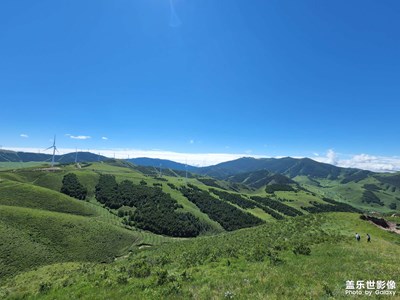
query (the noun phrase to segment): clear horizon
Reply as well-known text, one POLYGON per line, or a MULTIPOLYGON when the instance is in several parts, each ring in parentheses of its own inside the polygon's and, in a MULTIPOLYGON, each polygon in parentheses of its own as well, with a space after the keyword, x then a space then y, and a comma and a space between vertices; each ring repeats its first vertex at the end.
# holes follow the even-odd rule
POLYGON ((181 162, 191 159, 196 165, 212 164, 240 156, 267 157, 306 157, 336 165, 379 171, 400 171, 400 147, 398 117, 400 93, 398 82, 400 75, 400 41, 398 37, 400 3, 396 1, 338 1, 322 3, 309 0, 294 2, 255 1, 250 5, 244 1, 137 0, 131 1, 17 1, 5 0, 0 3, 0 55, 4 58, 0 70, 1 127, 0 144, 4 149, 21 148, 44 149, 50 145, 55 132, 60 149, 91 149, 95 152, 129 150, 130 154, 143 153, 181 162))
MULTIPOLYGON (((400 157, 380 157, 363 154, 355 155, 348 155, 337 153, 330 149, 325 154, 321 154, 314 153, 314 156, 296 156, 290 155, 272 156, 243 153, 186 153, 170 151, 164 151, 156 149, 150 150, 128 149, 101 149, 57 148, 59 152, 55 154, 63 155, 77 151, 90 152, 111 158, 123 159, 136 158, 147 158, 164 159, 189 165, 199 167, 209 166, 245 157, 262 158, 280 158, 284 157, 303 158, 309 158, 319 162, 326 163, 340 167, 349 168, 355 168, 379 172, 395 172, 400 171, 400 157)), ((26 152, 52 154, 52 150, 47 150, 40 148, 25 148, 12 147, 2 150, 8 150, 26 152)))

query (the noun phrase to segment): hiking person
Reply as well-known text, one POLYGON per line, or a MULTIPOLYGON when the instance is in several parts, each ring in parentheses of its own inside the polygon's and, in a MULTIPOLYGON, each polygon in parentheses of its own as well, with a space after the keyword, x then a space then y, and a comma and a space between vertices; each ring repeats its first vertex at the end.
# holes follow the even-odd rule
POLYGON ((359 242, 360 240, 360 236, 357 232, 355 236, 357 241, 359 242))
POLYGON ((371 238, 369 234, 367 232, 367 242, 371 242, 371 238))

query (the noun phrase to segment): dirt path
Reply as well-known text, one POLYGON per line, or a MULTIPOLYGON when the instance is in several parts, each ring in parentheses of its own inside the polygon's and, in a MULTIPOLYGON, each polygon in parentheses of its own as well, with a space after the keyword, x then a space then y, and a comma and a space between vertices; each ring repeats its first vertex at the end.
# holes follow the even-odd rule
POLYGON ((389 228, 385 228, 379 225, 374 223, 373 221, 369 220, 368 222, 386 231, 394 232, 395 233, 400 234, 400 230, 396 228, 396 224, 397 223, 393 222, 386 221, 389 226, 389 228))
POLYGON ((394 222, 387 222, 389 226, 389 229, 387 230, 394 232, 398 234, 400 234, 400 229, 397 229, 396 227, 396 223, 394 222))

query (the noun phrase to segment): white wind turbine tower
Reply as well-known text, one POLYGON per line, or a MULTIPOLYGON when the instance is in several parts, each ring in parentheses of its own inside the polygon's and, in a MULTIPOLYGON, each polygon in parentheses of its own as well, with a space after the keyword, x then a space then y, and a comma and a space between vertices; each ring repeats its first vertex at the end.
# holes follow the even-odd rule
POLYGON ((45 149, 46 150, 53 148, 51 149, 53 149, 53 153, 52 158, 51 167, 54 167, 55 159, 55 151, 59 152, 58 151, 56 145, 55 146, 56 140, 56 135, 54 135, 53 145, 45 149))
POLYGON ((80 169, 81 167, 78 161, 78 155, 77 146, 76 148, 75 159, 75 163, 76 167, 80 169))
POLYGON ((75 160, 75 164, 77 164, 78 160, 78 152, 76 147, 75 160))
POLYGON ((188 168, 187 164, 187 160, 186 158, 185 167, 185 181, 187 184, 188 173, 187 166, 188 168))

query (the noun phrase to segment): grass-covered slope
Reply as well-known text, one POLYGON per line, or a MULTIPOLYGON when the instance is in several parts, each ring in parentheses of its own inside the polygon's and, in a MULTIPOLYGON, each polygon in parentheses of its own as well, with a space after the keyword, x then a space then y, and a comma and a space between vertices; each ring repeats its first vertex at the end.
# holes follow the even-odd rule
POLYGON ((396 188, 396 175, 383 174, 378 176, 369 176, 365 178, 350 181, 343 183, 343 180, 333 180, 313 178, 302 176, 295 177, 294 180, 296 181, 308 190, 326 197, 349 204, 361 210, 370 212, 374 211, 386 213, 396 211, 396 209, 392 209, 394 203, 397 207, 397 212, 400 207, 400 188, 396 188))
MULTIPOLYGON (((195 205, 184 197, 178 190, 181 186, 186 184, 182 178, 176 177, 178 175, 170 176, 164 176, 161 178, 146 175, 137 170, 137 167, 128 162, 113 160, 105 162, 96 162, 88 164, 81 164, 81 169, 72 164, 59 166, 59 170, 52 172, 43 171, 36 168, 27 168, 9 172, 0 172, 0 184, 8 180, 25 184, 33 185, 46 188, 41 190, 52 190, 58 193, 61 189, 63 177, 69 173, 73 173, 77 175, 79 182, 88 190, 87 199, 91 202, 95 202, 95 188, 99 180, 100 174, 111 174, 115 176, 118 183, 127 180, 131 181, 135 184, 139 184, 144 180, 149 187, 156 185, 162 188, 163 192, 170 194, 173 199, 175 199, 182 208, 178 209, 179 212, 192 214, 208 227, 208 233, 214 233, 223 231, 221 225, 212 220, 195 205)), ((193 178, 188 178, 188 182, 199 183, 193 178)), ((29 207, 33 207, 31 202, 29 207)))
POLYGON ((137 230, 127 230, 123 225, 121 219, 95 202, 88 202, 72 198, 57 191, 59 181, 70 172, 78 172, 77 177, 87 186, 93 188, 98 179, 99 175, 92 171, 84 170, 80 172, 70 166, 66 166, 57 172, 48 172, 29 169, 13 172, 0 172, 0 278, 9 277, 18 273, 32 269, 36 267, 61 262, 109 262, 119 255, 126 254, 131 246, 150 245, 157 245, 169 239, 150 233, 137 230), (39 181, 46 184, 48 188, 36 185, 39 181))
POLYGON ((30 184, 21 183, 12 181, 4 181, 0 181, 0 205, 24 207, 67 213, 79 215, 91 216, 96 215, 96 211, 86 205, 81 201, 77 200, 55 191, 30 184))
POLYGON ((0 277, 7 276, 39 266, 46 265, 58 262, 81 261, 109 262, 122 253, 135 242, 135 235, 128 231, 91 218, 41 210, 9 206, 0 206, 0 277))
MULTIPOLYGON (((65 264, 46 267, 17 276, 0 287, 0 294, 5 298, 69 299, 73 298, 90 299, 190 299, 346 299, 345 290, 346 280, 400 280, 400 271, 398 267, 398 258, 400 254, 400 236, 387 232, 359 218, 359 214, 343 213, 331 213, 303 216, 211 237, 205 237, 163 245, 150 251, 142 251, 108 265, 90 264, 65 264), (354 238, 355 231, 362 235, 362 242, 356 242, 354 238), (367 243, 364 238, 367 232, 372 236, 372 243, 367 243)), ((380 298, 373 294, 369 299, 380 298)))

